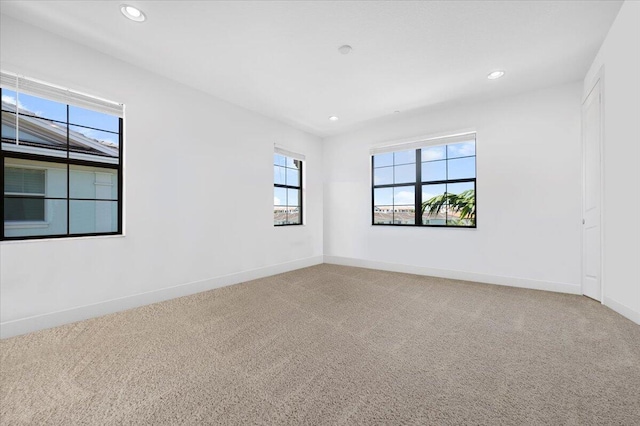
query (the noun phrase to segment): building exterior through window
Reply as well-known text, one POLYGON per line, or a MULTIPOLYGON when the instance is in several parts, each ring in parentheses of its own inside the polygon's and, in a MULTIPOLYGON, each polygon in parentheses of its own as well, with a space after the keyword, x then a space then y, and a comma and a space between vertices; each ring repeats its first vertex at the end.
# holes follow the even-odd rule
POLYGON ((79 106, 73 103, 64 103, 37 95, 39 86, 27 93, 9 88, 3 72, 2 98, 1 161, 3 184, 3 219, 2 240, 113 234, 122 234, 122 116, 84 107, 86 102, 79 106))

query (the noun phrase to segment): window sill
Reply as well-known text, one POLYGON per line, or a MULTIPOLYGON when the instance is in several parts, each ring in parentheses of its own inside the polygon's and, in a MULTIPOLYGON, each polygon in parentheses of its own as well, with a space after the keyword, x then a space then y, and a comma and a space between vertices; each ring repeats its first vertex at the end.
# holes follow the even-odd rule
POLYGON ((50 223, 45 221, 17 221, 13 222, 9 222, 4 224, 5 229, 28 229, 41 228, 45 228, 49 227, 50 223))
POLYGON ((13 240, 6 240, 0 241, 0 245, 20 244, 25 243, 32 243, 51 242, 56 241, 61 242, 71 240, 82 240, 116 238, 124 238, 126 234, 118 234, 116 235, 88 235, 70 236, 54 237, 46 238, 48 237, 38 238, 19 239, 13 240))
POLYGON ((418 228, 429 229, 446 229, 469 230, 476 230, 479 228, 476 226, 455 226, 433 225, 414 225, 406 224, 408 225, 398 224, 370 224, 369 227, 372 228, 407 228, 414 229, 418 228))

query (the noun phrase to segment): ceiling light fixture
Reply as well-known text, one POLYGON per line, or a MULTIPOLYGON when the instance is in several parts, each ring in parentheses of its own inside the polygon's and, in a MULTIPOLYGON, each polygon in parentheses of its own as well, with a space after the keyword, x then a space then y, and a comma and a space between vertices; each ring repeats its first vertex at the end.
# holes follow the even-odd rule
POLYGON ((329 119, 331 121, 336 121, 340 119, 336 116, 330 116, 329 119))
POLYGON ((338 50, 341 54, 345 55, 350 53, 352 51, 352 47, 348 45, 344 45, 340 47, 339 46, 338 50))
POLYGON ((496 70, 488 74, 487 77, 488 79, 493 80, 500 78, 503 76, 504 76, 505 72, 500 70, 496 70))
POLYGON ((146 15, 139 9, 133 6, 122 4, 120 7, 122 14, 129 19, 138 22, 142 22, 146 20, 146 15))

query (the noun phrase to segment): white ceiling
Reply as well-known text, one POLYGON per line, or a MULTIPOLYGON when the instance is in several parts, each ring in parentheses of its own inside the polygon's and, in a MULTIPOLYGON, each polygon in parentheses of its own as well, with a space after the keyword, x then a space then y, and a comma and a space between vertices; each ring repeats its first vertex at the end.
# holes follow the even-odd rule
POLYGON ((334 135, 374 119, 423 107, 506 95, 583 78, 621 5, 621 1, 427 1, 422 2, 276 1, 233 2, 125 0, 129 4, 140 7, 148 16, 147 22, 140 24, 125 19, 118 9, 123 1, 3 1, 1 12, 77 41, 108 54, 320 136, 334 135), (493 69, 504 69, 507 73, 503 79, 488 81, 485 75, 493 69), (341 55, 337 49, 345 43, 354 47, 350 55, 341 55), (332 114, 340 117, 336 123, 327 120, 332 114))

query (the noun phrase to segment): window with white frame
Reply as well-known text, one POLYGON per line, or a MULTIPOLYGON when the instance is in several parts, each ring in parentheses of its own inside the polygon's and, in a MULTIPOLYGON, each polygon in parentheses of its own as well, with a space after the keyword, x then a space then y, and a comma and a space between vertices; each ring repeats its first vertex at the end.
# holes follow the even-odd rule
POLYGON ((2 121, 0 155, 0 175, 3 187, 1 208, 4 221, 2 240, 122 234, 122 168, 123 106, 46 83, 1 71, 0 90, 2 102, 2 121))
POLYGON ((476 143, 475 133, 459 135, 372 149, 372 225, 389 225, 473 228, 477 227, 476 208, 476 143))
POLYGON ((274 226, 299 225, 303 224, 303 170, 304 156, 276 148, 273 164, 274 172, 274 226))

